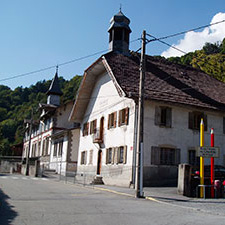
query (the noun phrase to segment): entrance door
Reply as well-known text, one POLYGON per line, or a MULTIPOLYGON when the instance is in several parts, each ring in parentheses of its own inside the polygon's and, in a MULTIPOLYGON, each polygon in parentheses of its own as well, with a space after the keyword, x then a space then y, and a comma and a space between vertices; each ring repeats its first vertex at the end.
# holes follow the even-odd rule
POLYGON ((102 150, 99 150, 98 153, 98 157, 97 170, 97 175, 100 175, 101 171, 102 157, 102 150))

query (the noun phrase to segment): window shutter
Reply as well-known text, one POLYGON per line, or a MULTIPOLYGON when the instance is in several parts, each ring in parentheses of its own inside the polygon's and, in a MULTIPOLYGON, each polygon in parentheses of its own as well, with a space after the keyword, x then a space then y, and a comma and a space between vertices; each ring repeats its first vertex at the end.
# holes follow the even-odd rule
POLYGON ((160 125, 161 114, 161 110, 160 107, 156 106, 155 109, 155 125, 160 125))
POLYGON ((127 160, 127 146, 124 146, 123 159, 123 164, 126 164, 127 160))
POLYGON ((151 164, 154 165, 160 165, 160 148, 155 146, 152 146, 151 149, 151 164))
POLYGON ((120 110, 119 113, 119 121, 118 126, 121 126, 122 122, 122 110, 120 110))
POLYGON ((89 133, 89 121, 87 124, 87 131, 86 135, 90 134, 89 133))
POLYGON ((128 106, 125 110, 125 124, 128 125, 129 121, 129 110, 128 106))
POLYGON ((114 119, 113 124, 115 129, 117 122, 117 112, 112 113, 114 114, 114 119))
POLYGON ((118 147, 114 148, 114 163, 117 164, 118 164, 118 148, 116 148, 118 147))
POLYGON ((112 158, 111 162, 113 165, 115 161, 114 160, 115 152, 115 148, 112 148, 112 158))
POLYGON ((223 132, 225 135, 225 117, 223 117, 223 132))
POLYGON ((176 165, 180 164, 180 149, 175 149, 175 165, 176 165))
POLYGON ((204 126, 204 131, 207 131, 207 115, 204 114, 203 116, 204 126))
POLYGON ((110 113, 108 116, 108 130, 110 127, 110 113))
POLYGON ((172 123, 172 109, 171 108, 167 108, 166 111, 166 127, 171 127, 172 123))
POLYGON ((193 129, 193 124, 194 126, 193 122, 194 124, 194 113, 193 112, 189 112, 189 129, 193 129))
POLYGON ((106 149, 106 164, 108 164, 108 161, 109 149, 106 149))
POLYGON ((94 122, 94 133, 96 133, 97 123, 97 118, 94 122))

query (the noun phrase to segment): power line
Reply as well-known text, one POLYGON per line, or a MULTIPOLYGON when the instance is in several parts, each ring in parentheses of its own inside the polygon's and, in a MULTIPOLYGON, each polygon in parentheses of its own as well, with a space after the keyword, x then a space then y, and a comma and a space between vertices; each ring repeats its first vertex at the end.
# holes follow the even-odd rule
MULTIPOLYGON (((158 38, 157 38, 154 36, 150 34, 146 34, 150 37, 151 37, 155 38, 153 39, 156 40, 162 43, 163 44, 164 44, 184 54, 188 54, 188 53, 174 46, 167 43, 168 42, 163 41, 158 38)), ((215 66, 215 65, 210 63, 207 61, 204 60, 207 59, 207 56, 203 57, 203 59, 198 58, 194 56, 192 57, 198 61, 205 63, 206 63, 211 66, 215 68, 215 69, 219 69, 216 67, 215 66)), ((214 78, 214 74, 210 74, 213 76, 214 78)))
MULTIPOLYGON (((40 69, 25 73, 24 73, 10 77, 4 78, 5 79, 0 79, 0 82, 14 79, 25 76, 30 75, 41 72, 52 69, 56 67, 56 65, 54 65, 40 69)), ((72 60, 57 64, 57 66, 64 66, 68 64, 70 64, 81 60, 94 56, 105 52, 109 50, 107 49, 101 51, 91 54, 90 54, 86 56, 80 57, 72 60)), ((133 40, 129 43, 131 43, 135 42, 139 40, 139 38, 133 40)))
POLYGON ((150 40, 149 39, 147 43, 149 42, 161 40, 165 39, 170 38, 181 35, 194 31, 208 27, 212 26, 225 22, 225 20, 223 20, 213 23, 205 25, 195 28, 184 31, 169 35, 163 37, 157 38, 150 40))
MULTIPOLYGON (((37 73, 45 71, 56 67, 56 65, 52 66, 51 66, 37 70, 21 74, 6 78, 2 79, 0 79, 0 82, 10 80, 21 77, 37 73)), ((72 63, 88 58, 105 52, 109 50, 107 49, 108 50, 103 50, 86 56, 78 58, 65 62, 58 64, 58 66, 62 66, 72 63)))

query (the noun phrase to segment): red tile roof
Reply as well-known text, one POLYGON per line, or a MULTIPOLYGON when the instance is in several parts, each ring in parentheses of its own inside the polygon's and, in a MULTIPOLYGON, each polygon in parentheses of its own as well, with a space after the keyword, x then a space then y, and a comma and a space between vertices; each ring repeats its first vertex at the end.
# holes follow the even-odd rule
MULTIPOLYGON (((189 67, 172 63, 165 59, 158 57, 146 56, 146 66, 145 89, 145 98, 151 100, 156 100, 170 103, 174 103, 219 110, 225 111, 225 83, 221 82, 199 70, 189 67)), ((126 95, 135 98, 138 96, 139 80, 139 57, 133 53, 129 56, 127 56, 111 52, 104 55, 118 83, 126 94, 126 95)))

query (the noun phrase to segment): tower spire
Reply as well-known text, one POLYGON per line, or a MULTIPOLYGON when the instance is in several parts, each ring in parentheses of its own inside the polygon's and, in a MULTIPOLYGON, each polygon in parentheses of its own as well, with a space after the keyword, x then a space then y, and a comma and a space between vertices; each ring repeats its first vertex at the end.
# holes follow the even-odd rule
POLYGON ((46 94, 48 95, 47 102, 47 104, 60 105, 60 96, 63 94, 60 88, 58 77, 58 64, 56 67, 56 72, 54 77, 49 88, 49 89, 46 94))

